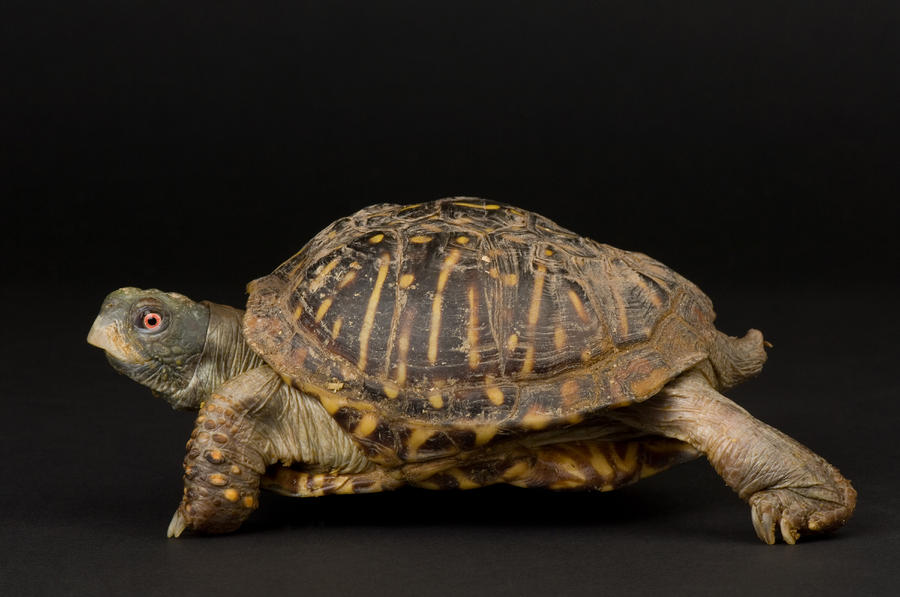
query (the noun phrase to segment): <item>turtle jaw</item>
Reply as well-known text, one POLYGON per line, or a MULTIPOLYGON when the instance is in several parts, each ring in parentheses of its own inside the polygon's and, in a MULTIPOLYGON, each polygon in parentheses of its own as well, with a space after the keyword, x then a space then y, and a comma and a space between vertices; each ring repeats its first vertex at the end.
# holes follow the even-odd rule
POLYGON ((128 341, 121 332, 115 319, 106 317, 102 313, 96 319, 87 337, 88 343, 104 350, 108 358, 113 365, 120 364, 126 366, 138 366, 148 364, 148 359, 137 351, 128 341))

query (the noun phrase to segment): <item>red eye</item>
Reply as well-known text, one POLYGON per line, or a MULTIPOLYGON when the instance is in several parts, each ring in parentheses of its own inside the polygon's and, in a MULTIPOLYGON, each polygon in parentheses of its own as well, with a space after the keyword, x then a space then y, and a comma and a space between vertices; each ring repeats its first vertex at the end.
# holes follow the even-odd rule
POLYGON ((162 323, 162 317, 158 314, 154 312, 148 312, 143 316, 142 321, 143 327, 148 330, 153 330, 158 328, 162 323))

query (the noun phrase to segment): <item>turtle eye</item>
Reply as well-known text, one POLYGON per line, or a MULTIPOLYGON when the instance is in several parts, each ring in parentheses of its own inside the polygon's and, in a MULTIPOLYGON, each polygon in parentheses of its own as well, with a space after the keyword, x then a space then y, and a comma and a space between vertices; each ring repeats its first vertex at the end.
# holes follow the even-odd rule
POLYGON ((163 330, 167 324, 167 320, 160 310, 149 307, 144 307, 138 311, 135 321, 135 325, 139 331, 146 332, 158 332, 163 330))
POLYGON ((157 328, 161 325, 162 321, 162 317, 158 314, 154 312, 149 312, 144 315, 142 321, 143 326, 145 329, 152 330, 157 328))

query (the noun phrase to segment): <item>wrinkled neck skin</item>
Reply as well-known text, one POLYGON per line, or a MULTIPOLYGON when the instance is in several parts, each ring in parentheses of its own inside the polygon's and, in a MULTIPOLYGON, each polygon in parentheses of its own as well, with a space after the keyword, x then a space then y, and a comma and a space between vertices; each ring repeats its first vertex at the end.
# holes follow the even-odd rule
POLYGON ((181 410, 198 410, 201 402, 207 399, 212 391, 226 381, 240 374, 265 364, 262 358, 252 350, 243 338, 242 327, 243 311, 232 307, 203 301, 209 309, 209 321, 205 344, 197 366, 189 383, 184 389, 171 393, 167 398, 173 408, 181 410))

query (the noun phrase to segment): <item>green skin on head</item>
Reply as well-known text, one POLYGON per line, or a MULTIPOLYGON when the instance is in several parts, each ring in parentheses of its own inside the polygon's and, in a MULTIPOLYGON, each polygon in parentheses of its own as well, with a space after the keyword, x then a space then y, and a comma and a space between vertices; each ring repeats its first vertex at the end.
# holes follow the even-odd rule
POLYGON ((856 492, 837 470, 801 444, 759 421, 718 392, 714 377, 700 366, 686 372, 644 403, 611 410, 603 425, 587 429, 595 434, 563 438, 554 445, 547 434, 523 438, 447 463, 416 463, 389 470, 373 463, 316 399, 285 383, 243 339, 241 310, 208 302, 195 302, 180 294, 124 287, 107 296, 89 334, 87 342, 104 350, 113 368, 144 385, 178 409, 199 411, 184 461, 184 497, 169 527, 168 535, 175 538, 186 529, 219 534, 235 530, 257 506, 260 486, 290 495, 315 496, 331 493, 363 493, 391 489, 407 483, 436 489, 472 487, 499 482, 529 487, 612 489, 703 454, 736 492, 751 505, 752 521, 759 537, 770 544, 776 541, 776 528, 785 542, 793 543, 801 535, 830 531, 842 526, 855 508, 856 492), (630 430, 632 441, 612 439, 623 430, 630 430), (483 477, 486 470, 499 471, 491 478, 483 477))
POLYGON ((210 316, 209 305, 195 302, 179 294, 133 288, 122 288, 108 295, 88 337, 88 342, 104 350, 112 367, 121 373, 148 387, 157 395, 163 397, 175 407, 182 409, 197 409, 204 393, 212 390, 208 383, 192 383, 206 343, 210 316), (190 392, 189 388, 196 388, 198 392, 190 392))

